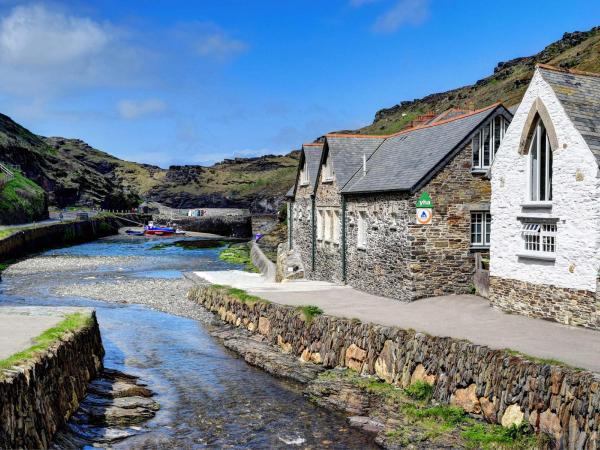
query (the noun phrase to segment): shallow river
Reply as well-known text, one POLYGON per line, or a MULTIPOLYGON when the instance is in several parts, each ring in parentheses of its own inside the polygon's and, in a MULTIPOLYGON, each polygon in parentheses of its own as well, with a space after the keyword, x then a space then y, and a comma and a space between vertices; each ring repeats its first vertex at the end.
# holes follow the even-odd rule
POLYGON ((251 366, 226 349, 208 333, 202 322, 154 310, 144 306, 100 301, 56 294, 56 289, 88 283, 106 283, 107 287, 117 283, 180 279, 183 272, 192 270, 218 270, 237 267, 218 261, 218 249, 188 250, 176 246, 153 249, 160 241, 122 236, 103 239, 92 243, 46 252, 28 265, 28 261, 8 272, 0 285, 0 305, 61 305, 92 306, 96 309, 106 353, 104 365, 138 376, 154 391, 161 408, 154 419, 142 425, 138 435, 120 442, 116 447, 132 448, 370 448, 374 445, 362 434, 348 427, 344 417, 316 407, 303 396, 300 386, 273 377, 251 366), (66 255, 74 266, 60 266, 66 255))

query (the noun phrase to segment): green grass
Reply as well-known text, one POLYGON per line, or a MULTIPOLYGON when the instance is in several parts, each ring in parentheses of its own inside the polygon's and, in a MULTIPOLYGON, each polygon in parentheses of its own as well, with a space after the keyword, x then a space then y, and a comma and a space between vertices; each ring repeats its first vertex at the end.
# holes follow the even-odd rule
POLYGON ((17 217, 24 222, 30 222, 36 220, 44 214, 46 205, 45 200, 45 194, 42 188, 35 183, 18 172, 15 172, 13 179, 0 188, 0 216, 11 217, 17 217))
POLYGON ((92 317, 88 314, 78 313, 74 313, 66 316, 64 320, 55 326, 45 331, 34 339, 35 344, 29 348, 0 361, 0 370, 5 370, 23 363, 49 348, 53 344, 61 340, 66 334, 80 329, 92 325, 92 317))
POLYGON ((427 401, 431 399, 433 395, 433 386, 425 381, 419 380, 412 384, 407 388, 404 391, 407 396, 416 400, 427 401))
POLYGON ((250 255, 250 251, 247 244, 234 244, 222 250, 219 255, 219 259, 232 264, 236 264, 243 265, 245 271, 255 273, 259 273, 260 271, 252 262, 250 255))
POLYGON ((527 422, 520 425, 514 425, 508 428, 497 425, 472 424, 460 434, 467 442, 469 447, 481 449, 506 448, 515 449, 531 449, 538 448, 538 438, 531 433, 527 422))
POLYGON ((541 358, 526 354, 506 347, 503 351, 512 356, 516 356, 541 365, 550 365, 562 367, 572 369, 578 371, 584 371, 585 369, 578 367, 572 366, 559 360, 554 359, 550 358, 541 358))
POLYGON ((213 289, 221 291, 230 296, 243 303, 247 304, 252 305, 256 303, 263 303, 267 304, 270 303, 269 301, 260 297, 249 294, 243 289, 235 288, 228 286, 213 284, 208 287, 208 289, 213 289))
POLYGON ((303 306, 300 306, 295 309, 302 315, 303 319, 307 323, 305 324, 310 324, 315 317, 323 314, 323 310, 317 306, 311 305, 307 305, 303 306))

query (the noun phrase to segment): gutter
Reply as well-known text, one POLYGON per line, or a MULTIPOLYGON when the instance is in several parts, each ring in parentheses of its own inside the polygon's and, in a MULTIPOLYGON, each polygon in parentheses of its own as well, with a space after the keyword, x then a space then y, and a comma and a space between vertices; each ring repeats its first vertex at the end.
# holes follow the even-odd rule
POLYGON ((316 247, 316 232, 315 209, 315 196, 311 194, 311 230, 312 250, 311 269, 314 273, 315 269, 316 247))
POLYGON ((346 250, 346 197, 342 195, 341 214, 341 222, 342 220, 341 227, 342 227, 341 234, 341 246, 342 272, 342 280, 345 285, 347 281, 347 273, 346 250))

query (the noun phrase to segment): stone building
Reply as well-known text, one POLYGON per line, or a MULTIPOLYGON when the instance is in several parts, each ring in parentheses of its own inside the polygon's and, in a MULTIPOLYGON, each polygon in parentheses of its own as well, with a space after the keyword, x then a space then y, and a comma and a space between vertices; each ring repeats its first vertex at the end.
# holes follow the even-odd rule
POLYGON ((600 267, 600 179, 599 175, 600 153, 600 75, 564 70, 539 64, 502 144, 492 167, 492 228, 490 272, 490 299, 492 304, 504 310, 581 326, 600 328, 600 302, 598 298, 598 275, 600 267))
POLYGON ((471 288, 475 264, 475 253, 488 251, 491 219, 489 211, 490 185, 487 173, 512 116, 502 105, 496 104, 478 111, 449 110, 438 116, 424 115, 410 128, 389 136, 375 136, 344 134, 330 134, 325 137, 321 145, 304 146, 296 185, 290 192, 290 228, 289 245, 301 256, 307 278, 345 283, 365 291, 406 301, 439 294, 468 292, 471 288), (424 205, 425 224, 418 224, 416 205, 422 194, 434 204, 424 205))

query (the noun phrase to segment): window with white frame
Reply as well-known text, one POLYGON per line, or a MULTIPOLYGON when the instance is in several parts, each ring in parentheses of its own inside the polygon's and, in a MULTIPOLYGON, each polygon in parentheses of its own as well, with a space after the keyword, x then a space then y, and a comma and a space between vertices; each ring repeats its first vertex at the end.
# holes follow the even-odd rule
POLYGON ((502 116, 498 115, 483 126, 472 138, 472 168, 475 170, 484 170, 489 168, 502 141, 509 123, 502 116))
POLYGON ((490 247, 491 225, 491 214, 488 212, 473 212, 471 215, 471 246, 476 247, 490 247))
POLYGON ((306 161, 305 161, 303 166, 301 170, 300 177, 300 184, 303 185, 308 185, 309 183, 309 176, 308 169, 306 161))
POLYGON ((552 201, 552 151, 546 129, 542 121, 538 118, 529 148, 529 187, 529 200, 534 201, 552 201))
POLYGON ((367 232, 366 215, 366 211, 359 211, 357 215, 357 246, 364 249, 367 245, 367 232))
POLYGON ((326 161, 324 163, 322 167, 322 181, 326 182, 328 181, 332 181, 333 179, 333 171, 331 163, 329 156, 326 161))
POLYGON ((535 253, 541 253, 554 254, 556 251, 556 240, 557 228, 556 224, 533 223, 528 222, 523 224, 522 233, 524 244, 524 248, 526 252, 535 253))
POLYGON ((328 243, 333 241, 333 211, 329 209, 325 211, 325 239, 328 243))
POLYGON ((340 235, 341 227, 340 214, 339 210, 334 210, 333 215, 334 213, 333 230, 333 242, 337 244, 341 243, 340 242, 340 235))
POLYGON ((317 239, 319 240, 323 240, 324 236, 324 210, 318 208, 317 213, 317 239))

